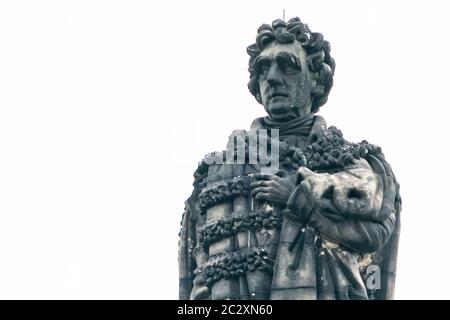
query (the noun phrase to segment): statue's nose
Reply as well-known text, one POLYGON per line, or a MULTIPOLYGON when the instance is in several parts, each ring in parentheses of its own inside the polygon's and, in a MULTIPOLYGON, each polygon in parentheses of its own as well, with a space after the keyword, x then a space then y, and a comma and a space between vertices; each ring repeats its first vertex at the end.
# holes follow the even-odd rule
POLYGON ((277 63, 272 63, 268 72, 267 77, 267 81, 271 86, 275 86, 279 85, 283 83, 281 70, 280 69, 277 63))

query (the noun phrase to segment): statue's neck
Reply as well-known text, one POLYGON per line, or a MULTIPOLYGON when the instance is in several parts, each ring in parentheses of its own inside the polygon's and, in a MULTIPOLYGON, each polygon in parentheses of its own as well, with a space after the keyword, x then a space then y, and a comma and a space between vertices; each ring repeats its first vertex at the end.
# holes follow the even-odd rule
POLYGON ((290 120, 286 121, 273 120, 272 118, 268 117, 264 117, 262 120, 262 124, 264 128, 269 129, 278 129, 280 136, 289 135, 297 135, 308 136, 311 130, 314 120, 314 114, 308 114, 308 115, 301 117, 294 118, 290 120))

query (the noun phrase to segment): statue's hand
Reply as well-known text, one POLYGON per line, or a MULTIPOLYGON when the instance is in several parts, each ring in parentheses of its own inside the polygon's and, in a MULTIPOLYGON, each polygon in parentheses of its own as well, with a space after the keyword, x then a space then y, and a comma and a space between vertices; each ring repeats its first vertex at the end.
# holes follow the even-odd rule
POLYGON ((289 198, 295 187, 295 177, 290 176, 284 171, 280 171, 275 174, 256 174, 255 177, 256 181, 251 184, 252 191, 252 195, 256 200, 261 201, 267 201, 274 204, 277 204, 283 207, 285 206, 289 198))

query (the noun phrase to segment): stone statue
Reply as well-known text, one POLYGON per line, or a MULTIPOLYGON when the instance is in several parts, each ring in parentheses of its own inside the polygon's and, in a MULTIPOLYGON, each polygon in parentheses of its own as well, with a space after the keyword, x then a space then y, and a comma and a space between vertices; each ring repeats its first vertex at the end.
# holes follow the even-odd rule
POLYGON ((248 86, 250 91, 267 112, 267 116, 254 120, 249 131, 236 131, 232 135, 225 151, 207 155, 194 174, 194 191, 185 204, 179 243, 179 299, 393 299, 400 222, 401 200, 397 181, 380 148, 365 141, 354 143, 345 140, 340 130, 327 126, 324 119, 316 113, 326 101, 333 83, 335 63, 330 54, 330 46, 320 33, 314 33, 297 17, 286 22, 276 19, 271 25, 263 24, 258 30, 256 42, 248 47, 250 80, 248 86), (264 162, 264 144, 271 153, 270 162, 264 162))

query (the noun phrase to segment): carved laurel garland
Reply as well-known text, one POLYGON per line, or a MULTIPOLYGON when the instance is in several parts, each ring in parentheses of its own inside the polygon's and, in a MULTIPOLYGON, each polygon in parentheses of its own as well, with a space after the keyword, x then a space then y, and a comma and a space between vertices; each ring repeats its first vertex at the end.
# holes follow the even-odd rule
POLYGON ((211 188, 206 189, 200 194, 199 198, 200 214, 203 215, 206 213, 207 209, 212 207, 217 204, 225 202, 235 197, 240 196, 248 196, 251 190, 250 189, 251 177, 247 176, 237 176, 233 180, 220 183, 211 188))
POLYGON ((206 247, 212 243, 239 233, 245 231, 258 231, 262 229, 281 229, 282 220, 281 216, 272 214, 274 212, 258 211, 257 212, 253 212, 246 216, 237 216, 225 219, 221 219, 214 223, 203 228, 200 233, 199 243, 206 247))
POLYGON ((249 250, 238 252, 225 254, 212 264, 196 270, 195 273, 203 276, 203 283, 210 288, 217 282, 222 279, 234 279, 244 275, 248 272, 252 272, 258 270, 272 273, 274 261, 269 256, 268 252, 263 249, 247 249, 249 250))
POLYGON ((353 143, 349 142, 344 139, 341 131, 332 125, 330 128, 316 135, 312 136, 312 143, 306 148, 304 152, 307 159, 307 167, 314 171, 323 171, 331 169, 336 170, 342 170, 353 164, 355 160, 362 158, 367 158, 368 155, 372 155, 383 156, 381 148, 375 145, 371 144, 364 140, 359 143, 353 143))

